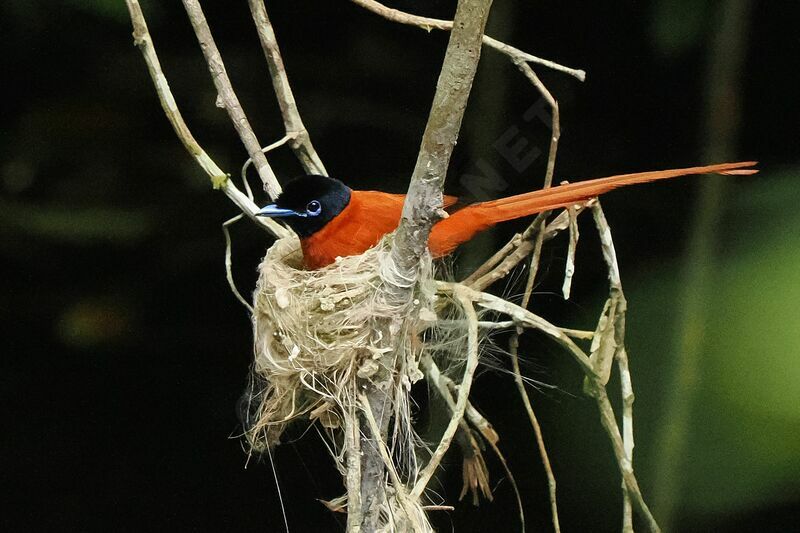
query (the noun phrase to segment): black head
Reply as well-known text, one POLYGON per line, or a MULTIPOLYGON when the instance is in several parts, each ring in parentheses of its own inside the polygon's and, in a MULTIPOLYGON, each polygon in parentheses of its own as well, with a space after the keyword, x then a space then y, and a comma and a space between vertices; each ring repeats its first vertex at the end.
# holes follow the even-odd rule
POLYGON ((265 207, 258 212, 257 216, 281 217, 302 238, 308 237, 320 230, 330 221, 343 211, 350 201, 351 191, 346 185, 339 180, 319 175, 306 175, 292 180, 285 184, 282 194, 276 199, 275 203, 265 207))

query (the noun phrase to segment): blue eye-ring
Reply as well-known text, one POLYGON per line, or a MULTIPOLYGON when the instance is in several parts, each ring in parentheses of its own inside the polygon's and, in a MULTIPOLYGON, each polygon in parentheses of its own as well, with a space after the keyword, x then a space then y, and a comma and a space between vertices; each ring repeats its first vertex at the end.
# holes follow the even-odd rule
POLYGON ((310 216, 317 216, 321 213, 322 207, 319 201, 313 200, 307 204, 306 209, 306 213, 310 216))

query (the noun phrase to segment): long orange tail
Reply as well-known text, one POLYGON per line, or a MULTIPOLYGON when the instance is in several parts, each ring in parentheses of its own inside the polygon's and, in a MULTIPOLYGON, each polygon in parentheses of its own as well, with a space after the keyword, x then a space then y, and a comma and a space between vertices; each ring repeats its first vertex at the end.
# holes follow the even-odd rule
POLYGON ((706 166, 618 175, 568 184, 468 206, 458 211, 435 225, 430 236, 429 246, 435 256, 446 255, 481 231, 498 223, 550 210, 567 207, 582 203, 619 187, 689 175, 705 174, 748 175, 759 171, 753 168, 757 162, 744 162, 719 164, 706 166))

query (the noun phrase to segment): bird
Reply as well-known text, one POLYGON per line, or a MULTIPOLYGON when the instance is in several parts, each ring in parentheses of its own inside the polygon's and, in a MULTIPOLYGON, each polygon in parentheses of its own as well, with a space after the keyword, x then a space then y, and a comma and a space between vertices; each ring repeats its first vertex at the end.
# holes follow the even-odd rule
MULTIPOLYGON (((256 212, 257 216, 281 218, 299 236, 303 255, 303 267, 308 270, 316 270, 334 263, 338 257, 360 255, 380 241, 383 236, 394 231, 400 223, 405 195, 377 191, 353 190, 339 179, 318 175, 304 175, 288 181, 274 203, 266 206, 256 212)), ((428 247, 434 259, 446 256, 478 233, 499 223, 556 209, 579 205, 619 187, 684 176, 703 174, 748 175, 758 172, 753 161, 666 170, 623 174, 565 184, 490 201, 461 205, 457 197, 444 195, 442 206, 448 216, 434 223, 429 236, 428 247)))

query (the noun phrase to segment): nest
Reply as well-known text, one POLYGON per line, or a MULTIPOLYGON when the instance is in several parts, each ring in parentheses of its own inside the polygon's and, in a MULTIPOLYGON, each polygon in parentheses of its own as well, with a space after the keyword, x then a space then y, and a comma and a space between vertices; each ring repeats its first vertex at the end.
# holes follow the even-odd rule
MULTIPOLYGON (((381 367, 380 360, 386 351, 385 328, 376 327, 379 320, 385 323, 398 316, 401 311, 386 302, 379 290, 387 277, 384 271, 389 248, 386 240, 361 255, 341 258, 328 267, 313 271, 301 269, 302 255, 298 241, 292 237, 275 241, 258 268, 259 276, 254 296, 254 363, 250 390, 246 397, 246 436, 252 448, 258 451, 278 443, 288 423, 299 418, 318 420, 323 427, 332 429, 345 427, 356 403, 357 381, 371 378, 381 367)), ((394 348, 405 360, 397 380, 398 386, 407 393, 411 383, 423 377, 417 366, 420 347, 407 332, 391 331, 403 338, 394 348)))

